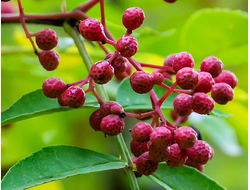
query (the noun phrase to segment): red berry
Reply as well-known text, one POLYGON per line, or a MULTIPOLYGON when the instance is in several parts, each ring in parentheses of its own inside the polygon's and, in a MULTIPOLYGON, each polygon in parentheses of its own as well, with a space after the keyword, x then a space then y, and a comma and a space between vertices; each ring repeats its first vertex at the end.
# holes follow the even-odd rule
POLYGON ((138 157, 145 152, 147 152, 149 149, 150 143, 151 145, 150 141, 146 142, 136 142, 136 141, 132 139, 130 143, 130 148, 131 152, 135 155, 134 156, 138 157))
POLYGON ((96 131, 101 131, 100 126, 100 122, 101 124, 102 119, 100 111, 100 109, 99 109, 95 111, 94 111, 89 118, 89 123, 92 128, 96 131))
POLYGON ((182 116, 189 115, 192 113, 192 96, 187 94, 181 93, 182 94, 177 95, 174 99, 173 103, 174 109, 178 115, 182 116))
POLYGON ((93 65, 92 66, 90 70, 90 77, 98 84, 105 84, 111 80, 113 76, 114 72, 114 68, 112 67, 110 63, 104 60, 105 61, 99 61, 97 62, 93 65))
POLYGON ((130 57, 136 54, 136 53, 138 49, 138 43, 136 39, 136 38, 133 37, 129 35, 124 35, 117 41, 116 46, 117 51, 119 51, 120 52, 122 56, 126 57, 130 57))
POLYGON ((228 103, 228 101, 229 101, 233 100, 234 96, 234 92, 232 88, 229 84, 225 83, 216 83, 213 87, 211 91, 211 95, 214 100, 216 103, 224 105, 228 103))
POLYGON ((110 114, 118 114, 124 111, 121 105, 118 103, 114 101, 106 101, 108 102, 104 102, 100 107, 100 113, 102 117, 104 117, 110 114), (119 111, 115 113, 113 109, 113 113, 112 111, 112 108, 113 106, 117 106, 118 110, 119 111))
POLYGON ((153 130, 152 126, 149 124, 144 122, 140 122, 138 123, 134 126, 134 127, 131 132, 132 133, 132 137, 135 141, 140 142, 146 142, 150 140, 150 135, 153 130))
POLYGON ((153 73, 153 75, 154 83, 160 85, 164 82, 164 78, 163 74, 159 73, 155 73, 157 72, 153 73))
POLYGON ((147 176, 152 175, 158 168, 159 162, 155 162, 151 160, 150 160, 149 156, 149 152, 146 152, 144 153, 138 157, 137 161, 136 162, 136 167, 138 172, 147 176))
POLYGON ((126 62, 126 70, 124 72, 120 73, 115 73, 115 77, 119 80, 123 80, 125 78, 130 76, 132 72, 132 65, 128 62, 126 62))
POLYGON ((173 141, 172 134, 172 132, 168 129, 165 127, 156 127, 150 135, 150 140, 153 145, 158 149, 165 149, 166 147, 171 145, 173 141))
POLYGON ((214 106, 214 100, 208 95, 202 92, 198 92, 193 94, 192 107, 193 111, 200 114, 208 114, 213 110, 214 106))
POLYGON ((188 158, 185 163, 185 165, 195 168, 198 170, 203 173, 204 171, 204 165, 201 165, 196 163, 188 158))
POLYGON ((195 143, 197 140, 197 134, 191 127, 185 126, 181 126, 183 127, 178 128, 175 132, 174 138, 176 143, 178 144, 180 148, 185 149, 193 147, 195 143))
MULTIPOLYGON (((167 56, 164 60, 164 64, 163 62, 164 66, 167 66, 172 67, 173 65, 173 61, 176 54, 176 53, 172 54, 171 54, 167 56)), ((175 72, 170 71, 166 71, 167 73, 171 75, 175 74, 175 72)))
POLYGON ((1 14, 18 13, 17 12, 15 4, 12 3, 14 2, 1 2, 1 14))
POLYGON ((44 69, 48 70, 46 71, 51 71, 57 68, 59 64, 60 60, 59 54, 55 51, 54 50, 44 51, 45 50, 41 51, 38 55, 39 60, 44 69))
POLYGON ((66 90, 68 86, 67 85, 62 79, 54 77, 53 77, 46 79, 43 84, 42 87, 44 95, 50 98, 57 98, 66 90))
POLYGON ((177 168, 183 166, 187 158, 185 151, 186 150, 181 149, 178 145, 178 144, 174 143, 176 144, 173 144, 166 149, 167 159, 166 161, 167 165, 171 167, 172 168, 177 168))
POLYGON ((179 115, 176 111, 177 110, 171 110, 170 115, 174 122, 175 121, 176 121, 179 116, 180 118, 180 119, 179 123, 183 123, 187 121, 189 117, 188 115, 182 116, 179 115))
POLYGON ((207 93, 211 91, 213 85, 215 84, 214 79, 213 79, 211 74, 207 72, 199 72, 199 81, 197 85, 193 90, 196 92, 202 92, 207 93))
POLYGON ((148 73, 144 71, 137 71, 133 73, 130 78, 130 83, 132 88, 135 92, 140 94, 147 93, 152 89, 155 83, 154 84, 154 80, 153 76, 148 73))
POLYGON ((68 106, 72 108, 77 108, 81 107, 84 103, 86 99, 86 95, 83 89, 77 86, 72 86, 68 88, 60 95, 60 97, 58 99, 58 103, 62 106, 68 106))
POLYGON ((194 66, 194 60, 191 54, 187 52, 182 52, 175 54, 172 61, 172 66, 174 70, 176 73, 181 69, 185 67, 188 67, 193 68, 194 66))
POLYGON ((179 86, 183 89, 189 90, 187 89, 192 89, 197 86, 197 85, 199 81, 199 77, 198 77, 199 75, 197 71, 196 72, 193 68, 187 67, 185 67, 181 69, 177 72, 176 77, 176 81, 178 85, 179 86))
POLYGON ((88 18, 80 22, 79 26, 79 30, 82 36, 86 39, 90 41, 104 41, 106 38, 104 31, 103 26, 100 21, 94 18, 88 18))
POLYGON ((214 78, 214 80, 216 83, 220 83, 223 82, 228 84, 233 88, 235 88, 237 86, 238 82, 238 80, 235 74, 232 72, 228 70, 223 70, 220 74, 220 75, 214 78))
POLYGON ((124 13, 123 12, 122 21, 123 25, 129 30, 133 30, 139 28, 142 24, 145 18, 145 15, 142 9, 138 7, 131 7, 127 9, 126 9, 124 13))
POLYGON ((57 46, 58 42, 58 38, 55 31, 51 29, 47 28, 45 29, 43 29, 39 31, 36 35, 36 43, 40 49, 45 50, 50 50, 57 46))
POLYGON ((111 115, 108 115, 102 119, 100 126, 101 131, 105 134, 109 135, 110 136, 115 136, 121 133, 124 129, 125 123, 123 118, 119 117, 119 115, 109 114, 111 115))
POLYGON ((154 75, 159 73, 162 74, 164 79, 168 79, 172 81, 172 77, 171 73, 170 75, 168 71, 161 69, 154 69, 153 74, 152 72, 153 77, 154 75))
POLYGON ((149 156, 150 160, 154 161, 155 162, 161 162, 166 161, 167 157, 165 147, 165 149, 162 149, 156 148, 152 143, 149 148, 149 156))
MULTIPOLYGON (((115 74, 124 72, 126 70, 127 64, 126 65, 127 59, 125 58, 118 52, 118 55, 116 56, 115 57, 110 63, 113 67, 114 68, 114 72, 115 74)), ((114 52, 107 54, 107 56, 105 58, 105 60, 109 61, 110 58, 114 56, 115 52, 114 52)))
POLYGON ((210 57, 206 57, 202 62, 200 68, 201 71, 209 72, 212 76, 213 78, 216 77, 222 72, 223 68, 223 64, 221 60, 213 56, 208 56, 210 57))

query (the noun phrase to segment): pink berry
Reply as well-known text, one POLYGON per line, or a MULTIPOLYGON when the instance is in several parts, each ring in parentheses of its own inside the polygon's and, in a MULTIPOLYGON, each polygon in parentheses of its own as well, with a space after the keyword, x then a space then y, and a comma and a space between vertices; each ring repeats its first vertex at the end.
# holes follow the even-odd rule
POLYGON ((161 69, 154 69, 153 74, 152 72, 153 77, 154 75, 159 73, 164 76, 162 77, 165 79, 167 79, 172 81, 172 77, 171 73, 170 75, 168 71, 161 69))
POLYGON ((117 115, 112 114, 108 115, 102 119, 100 126, 101 131, 105 134, 109 135, 110 136, 115 136, 121 133, 124 129, 125 123, 124 124, 124 119, 122 118, 118 115, 117 115))
POLYGON ((152 143, 149 148, 149 156, 150 160, 154 161, 155 162, 161 162, 166 161, 167 157, 165 147, 165 149, 162 149, 156 148, 152 143))
POLYGON ((192 113, 192 96, 187 94, 181 93, 182 94, 177 95, 174 99, 173 103, 174 109, 178 115, 182 116, 189 115, 192 113))
POLYGON ((57 98, 66 90, 68 86, 67 85, 62 79, 54 77, 53 77, 46 79, 43 84, 42 87, 44 95, 50 98, 57 98))
MULTIPOLYGON (((171 54, 167 56, 164 60, 164 64, 163 62, 164 66, 172 67, 173 65, 173 61, 176 54, 176 53, 172 54, 171 54)), ((175 74, 175 72, 170 71, 166 71, 167 73, 171 75, 175 74)))
POLYGON ((143 122, 138 122, 140 123, 137 123, 134 127, 131 132, 132 133, 132 137, 135 141, 140 142, 146 142, 150 140, 150 134, 152 133, 153 129, 151 125, 147 123, 143 122))
POLYGON ((208 56, 210 57, 206 57, 202 62, 200 68, 201 71, 209 72, 212 76, 213 78, 216 77, 222 72, 223 68, 223 64, 221 60, 213 56, 208 56))
POLYGON ((119 51, 120 52, 122 56, 126 57, 130 57, 136 54, 136 53, 138 49, 138 43, 136 39, 136 38, 133 37, 129 35, 124 35, 117 41, 116 46, 117 51, 119 51))
POLYGON ((55 31, 51 29, 47 28, 45 29, 43 29, 39 31, 36 35, 36 43, 40 49, 45 50, 50 50, 57 46, 58 42, 58 38, 55 31))
POLYGON ((114 101, 106 101, 108 102, 104 102, 100 107, 100 113, 102 117, 104 117, 110 114, 114 114, 118 114, 124 111, 121 105, 118 103, 114 101), (117 106, 118 108, 118 112, 115 113, 113 109, 113 113, 112 111, 112 108, 113 106, 117 106))
POLYGON ((174 122, 175 121, 176 121, 179 116, 180 121, 179 122, 179 123, 183 123, 187 121, 189 117, 188 115, 182 116, 179 115, 176 110, 171 110, 170 115, 174 122))
POLYGON ((138 7, 131 7, 127 9, 126 9, 124 13, 123 12, 122 21, 123 25, 129 30, 134 30, 138 28, 142 25, 145 18, 145 15, 142 9, 138 7))
POLYGON ((148 176, 153 174, 158 168, 159 162, 155 162, 151 160, 150 160, 149 156, 149 152, 146 152, 144 153, 138 157, 136 164, 137 171, 142 174, 148 176))
POLYGON ((166 149, 167 159, 166 161, 167 165, 171 167, 172 168, 177 168, 183 166, 185 162, 187 159, 187 157, 184 149, 181 149, 178 145, 178 144, 174 143, 176 144, 173 144, 166 149))
POLYGON ((100 21, 94 18, 88 18, 80 22, 79 29, 80 32, 82 36, 86 39, 90 41, 105 41, 106 37, 104 31, 103 26, 100 21))
POLYGON ((89 118, 89 123, 92 128, 96 131, 101 131, 100 126, 100 124, 102 120, 100 109, 99 109, 95 111, 94 111, 89 118))
MULTIPOLYGON (((138 158, 137 157, 132 156, 131 159, 134 165, 135 163, 136 165, 138 158)), ((143 175, 138 172, 138 171, 134 171, 135 177, 138 178, 142 176, 143 175)), ((126 171, 124 167, 123 170, 126 175, 126 171)))
POLYGON ((207 93, 211 91, 213 85, 215 84, 214 79, 213 79, 211 74, 207 72, 199 72, 199 81, 197 85, 193 90, 196 92, 202 92, 207 93))
POLYGON ((192 107, 193 111, 200 114, 211 114, 209 113, 213 110, 214 106, 214 100, 208 95, 202 92, 198 92, 193 94, 192 107))
POLYGON ((202 165, 195 163, 195 162, 188 158, 185 163, 185 165, 195 168, 201 172, 203 173, 204 171, 204 165, 202 165))
POLYGON ((90 70, 90 77, 96 82, 94 83, 101 84, 105 84, 111 80, 114 74, 114 69, 109 62, 105 61, 99 61, 94 64, 94 66, 93 64, 90 70))
POLYGON ((41 51, 38 55, 38 56, 40 63, 43 67, 45 69, 48 71, 50 71, 54 70, 58 67, 60 60, 59 54, 55 51, 54 50, 44 51, 45 50, 41 51))
POLYGON ((228 84, 233 88, 235 88, 237 86, 238 82, 238 80, 235 74, 232 72, 228 70, 223 70, 220 74, 220 75, 214 78, 214 80, 216 83, 220 83, 223 82, 228 84))
POLYGON ((199 75, 197 71, 196 72, 193 68, 187 67, 185 67, 181 69, 177 72, 176 77, 176 81, 178 85, 179 86, 183 89, 187 89, 186 90, 195 88, 197 85, 199 81, 199 75))
POLYGON ((225 105, 226 104, 230 101, 233 100, 234 96, 234 92, 232 88, 229 84, 225 83, 216 83, 213 87, 211 91, 211 95, 215 102, 219 104, 225 105))
POLYGON ((174 58, 173 56, 172 66, 174 70, 176 73, 181 69, 185 67, 188 67, 193 68, 194 66, 194 60, 191 54, 187 52, 181 52, 176 54, 175 54, 174 58))
POLYGON ((160 73, 155 73, 157 72, 153 73, 153 75, 154 83, 160 85, 164 82, 164 76, 160 73))
POLYGON ((130 78, 130 83, 132 88, 135 92, 140 94, 147 93, 152 89, 155 83, 154 84, 154 80, 153 76, 148 73, 144 71, 137 71, 133 73, 130 78))
POLYGON ((197 140, 197 134, 191 127, 185 126, 181 126, 183 127, 178 128, 175 132, 174 138, 176 143, 178 144, 180 148, 185 149, 193 147, 197 140))
POLYGON ((126 68, 124 72, 120 73, 115 73, 115 78, 116 76, 117 80, 123 80, 125 78, 129 77, 131 75, 132 71, 132 65, 128 62, 126 62, 126 68))
POLYGON ((127 60, 128 59, 124 58, 119 52, 117 56, 115 56, 115 58, 110 62, 109 59, 114 56, 115 52, 113 52, 108 54, 107 55, 105 58, 105 60, 109 61, 111 65, 113 66, 114 70, 114 72, 115 74, 124 72, 126 70, 127 64, 126 65, 127 60))
POLYGON ((14 2, 1 2, 1 14, 4 14, 17 13, 17 9, 15 4, 12 3, 14 2))
POLYGON ((86 98, 86 95, 83 89, 77 86, 72 86, 68 88, 60 95, 60 101, 58 98, 58 103, 62 106, 68 106, 72 108, 78 108, 82 106, 85 102, 86 98))
POLYGON ((151 145, 150 141, 146 142, 136 142, 136 141, 132 139, 130 143, 130 148, 131 152, 135 155, 134 156, 138 157, 145 152, 147 152, 149 149, 150 143, 151 145))
POLYGON ((172 134, 172 132, 168 129, 165 127, 156 127, 150 135, 150 140, 153 145, 158 149, 165 149, 166 147, 171 145, 173 141, 172 134))

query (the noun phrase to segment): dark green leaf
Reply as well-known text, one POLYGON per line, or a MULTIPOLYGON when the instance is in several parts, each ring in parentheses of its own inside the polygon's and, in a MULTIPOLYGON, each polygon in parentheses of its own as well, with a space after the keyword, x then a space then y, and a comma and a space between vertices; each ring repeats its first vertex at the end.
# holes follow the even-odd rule
POLYGON ((119 159, 113 156, 82 148, 72 146, 63 145, 59 146, 53 146, 45 147, 20 161, 12 167, 4 177, 1 184, 2 190, 14 190, 27 188, 47 182, 64 178, 68 176, 71 176, 79 174, 84 174, 92 172, 102 171, 114 169, 118 169, 123 167, 127 164, 119 159))
POLYGON ((215 181, 204 174, 200 172, 196 169, 186 166, 183 166, 179 168, 171 168, 165 163, 160 163, 159 166, 158 170, 154 173, 152 177, 150 175, 150 178, 160 185, 166 189, 170 190, 172 189, 185 190, 189 189, 196 190, 221 190, 226 189, 220 185, 215 181))
MULTIPOLYGON (((54 99, 48 98, 43 94, 42 90, 37 90, 23 96, 13 104, 6 110, 1 113, 1 125, 4 125, 15 122, 34 117, 42 115, 49 114, 56 112, 72 110, 72 108, 67 107, 63 107, 58 104, 57 99, 54 99)), ((98 107, 99 104, 94 96, 87 94, 86 95, 86 100, 84 104, 81 108, 92 107, 98 107)))

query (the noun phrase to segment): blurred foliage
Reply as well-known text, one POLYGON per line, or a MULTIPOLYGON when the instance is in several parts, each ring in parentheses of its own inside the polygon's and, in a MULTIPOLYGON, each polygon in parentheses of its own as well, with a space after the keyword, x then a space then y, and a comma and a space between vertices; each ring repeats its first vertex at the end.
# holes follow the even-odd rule
MULTIPOLYGON (((108 28, 117 40, 126 31, 122 25, 121 18, 124 10, 129 7, 139 6, 145 11, 146 19, 142 26, 132 34, 137 37, 139 44, 139 50, 135 57, 138 61, 160 65, 168 54, 183 51, 190 51, 194 57, 197 69, 202 59, 211 54, 217 56, 224 62, 225 68, 234 72, 239 80, 239 86, 235 88, 235 99, 224 106, 216 105, 216 108, 233 115, 233 117, 220 119, 219 124, 212 117, 208 119, 214 126, 210 129, 197 117, 184 124, 195 122, 202 132, 205 140, 212 145, 215 151, 215 156, 205 167, 205 174, 214 179, 229 190, 239 189, 243 190, 247 189, 247 185, 248 109, 247 92, 248 88, 247 79, 248 61, 247 48, 247 13, 241 11, 247 11, 248 0, 235 1, 231 0, 179 0, 171 5, 161 0, 153 1, 133 0, 105 0, 105 11, 108 28), (221 146, 222 142, 213 140, 216 136, 216 127, 220 130, 225 130, 226 140, 232 137, 237 146, 237 151, 233 151, 235 146, 227 143, 227 148, 235 154, 228 154, 221 146), (207 8, 217 8, 212 10, 207 8), (206 10, 201 12, 201 8, 206 10)), ((61 27, 42 25, 29 24, 28 28, 32 34, 42 29, 49 27, 55 30, 59 37, 59 44, 56 50, 60 53, 61 61, 59 67, 54 71, 45 71, 40 65, 20 24, 2 24, 1 31, 1 69, 1 91, 1 107, 3 111, 23 95, 41 88, 43 81, 50 77, 59 77, 68 83, 82 79, 87 75, 87 71, 72 41, 61 27)), ((118 150, 112 137, 104 138, 103 134, 93 131, 88 123, 88 118, 95 108, 88 108, 46 115, 14 123, 7 126, 2 126, 1 145, 1 164, 3 173, 16 162, 43 147, 51 145, 74 145, 93 150, 107 153, 119 157, 118 150)), ((115 170, 89 174, 84 174, 71 177, 62 180, 31 188, 35 190, 44 189, 62 190, 67 189, 79 190, 83 188, 88 189, 129 189, 128 182, 122 170, 115 170)), ((62 0, 51 1, 47 0, 22 0, 25 13, 52 13, 61 12, 61 6, 62 0)), ((105 53, 94 43, 85 43, 93 62, 99 61, 105 57, 105 53)), ((163 188, 143 176, 138 181, 142 190, 152 189, 156 190, 163 188)), ((125 118, 126 126, 123 134, 128 146, 132 137, 128 131, 139 120, 135 119, 125 118)), ((110 96, 114 101, 119 83, 114 80, 105 86, 110 96)), ((77 0, 73 1, 67 0, 66 4, 68 12, 78 6, 83 1, 77 0)), ((97 5, 87 13, 91 16, 100 19, 99 5, 97 5)), ((171 121, 168 110, 163 110, 166 117, 171 121)), ((107 45, 108 49, 112 50, 111 46, 107 45)), ((152 68, 145 71, 151 72, 152 68)))

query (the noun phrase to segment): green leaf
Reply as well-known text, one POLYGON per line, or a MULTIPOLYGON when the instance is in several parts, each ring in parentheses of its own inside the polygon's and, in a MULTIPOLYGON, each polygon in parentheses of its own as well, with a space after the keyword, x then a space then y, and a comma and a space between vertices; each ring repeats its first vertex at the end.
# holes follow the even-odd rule
POLYGON ((213 109, 213 112, 212 110, 211 115, 213 115, 219 117, 231 117, 234 115, 227 113, 226 113, 222 111, 217 109, 213 109))
POLYGON ((179 168, 171 168, 165 163, 160 163, 158 169, 150 178, 160 185, 166 189, 171 190, 173 189, 184 190, 190 189, 195 190, 199 190, 203 189, 210 190, 221 190, 226 189, 220 185, 215 181, 204 174, 200 172, 196 169, 186 166, 183 166, 179 168))
MULTIPOLYGON (((54 113, 56 112, 72 110, 72 108, 67 107, 63 107, 58 104, 57 99, 55 99, 47 98, 43 93, 41 89, 40 89, 24 95, 7 109, 8 110, 3 111, 1 115, 1 125, 7 125, 7 124, 15 122, 34 117, 42 115, 54 113)), ((99 104, 94 96, 87 94, 86 95, 86 100, 84 104, 81 108, 92 107, 98 107, 99 104)))
POLYGON ((79 174, 84 174, 92 172, 102 171, 122 168, 127 164, 119 159, 113 156, 82 148, 73 146, 63 145, 59 146, 53 146, 45 147, 20 161, 12 167, 4 177, 1 184, 2 190, 14 190, 27 188, 47 182, 60 179, 79 174))

